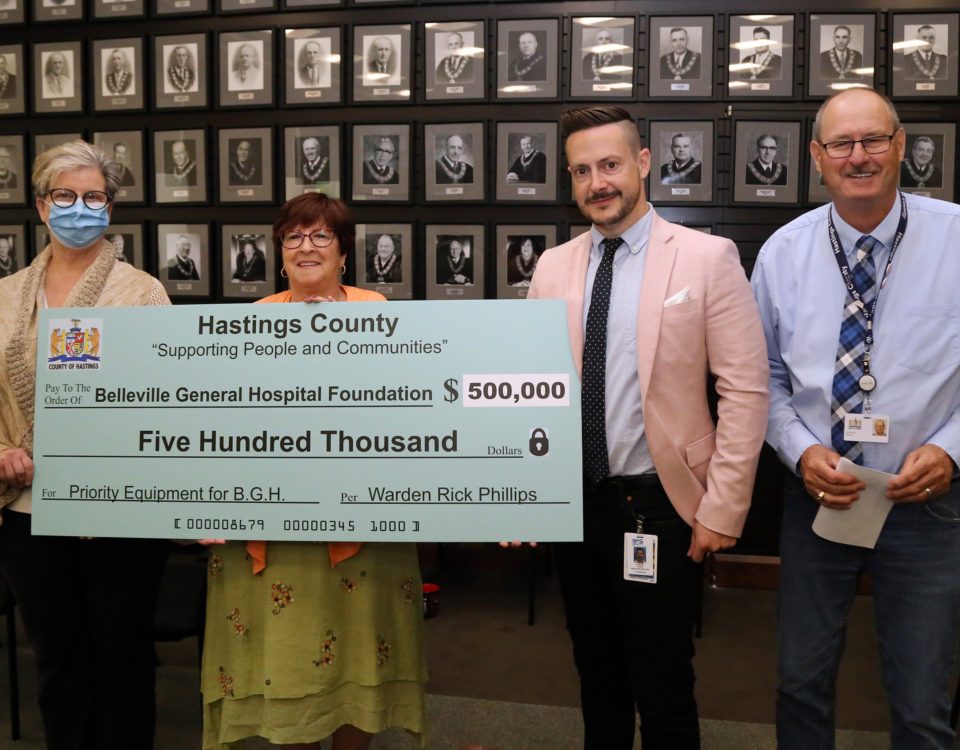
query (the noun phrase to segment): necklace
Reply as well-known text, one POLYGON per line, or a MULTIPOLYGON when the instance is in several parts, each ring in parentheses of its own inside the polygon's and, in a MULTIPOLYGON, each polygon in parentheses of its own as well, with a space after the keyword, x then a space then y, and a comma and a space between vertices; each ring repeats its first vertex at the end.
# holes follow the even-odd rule
POLYGON ((322 182, 321 175, 327 165, 328 157, 317 158, 312 162, 304 161, 302 167, 302 174, 307 184, 314 184, 322 182))
POLYGON ((516 266, 519 272, 524 279, 527 280, 531 279, 536 267, 538 258, 534 253, 529 262, 525 263, 523 259, 522 252, 516 256, 516 266))
POLYGON ((691 71, 698 57, 696 53, 691 52, 686 63, 681 66, 677 64, 675 54, 672 53, 667 55, 667 66, 669 70, 674 76, 674 80, 680 81, 685 75, 691 71))
POLYGON ((455 83, 458 77, 463 73, 469 58, 462 55, 451 55, 444 59, 443 64, 444 75, 449 79, 449 83, 455 83), (452 59, 454 62, 451 64, 452 59))
POLYGON ((10 79, 9 74, 5 74, 0 82, 0 98, 2 98, 5 92, 10 79))
POLYGON ((912 54, 913 61, 920 72, 932 80, 936 75, 939 70, 941 61, 941 57, 933 52, 931 55, 933 62, 932 67, 927 67, 924 60, 920 54, 919 50, 915 50, 912 54))
POLYGON ((527 58, 523 58, 514 62, 513 69, 516 79, 522 80, 531 70, 543 60, 543 55, 537 55, 527 58), (525 61, 529 61, 529 64, 525 64, 525 61))
POLYGON ((769 177, 758 171, 753 162, 748 162, 748 168, 757 179, 763 184, 770 185, 775 183, 779 178, 782 172, 782 164, 778 163, 774 166, 773 174, 769 177))
POLYGON ((185 181, 190 173, 195 169, 196 163, 192 161, 183 166, 175 164, 173 168, 173 175, 177 178, 185 181))
POLYGON ((766 71, 769 67, 773 57, 772 53, 767 51, 762 62, 759 61, 757 53, 754 55, 753 68, 751 74, 751 80, 755 80, 766 71))
POLYGON ((696 168, 700 165, 700 162, 692 158, 685 162, 686 166, 680 167, 675 167, 676 161, 669 161, 667 165, 667 171, 670 178, 682 178, 687 176, 696 168))
POLYGON ((593 75, 593 80, 597 81, 602 80, 603 74, 602 69, 608 67, 612 61, 612 54, 599 54, 595 53, 591 55, 591 68, 593 75))
POLYGON ((848 51, 846 52, 845 61, 841 66, 838 51, 834 48, 829 51, 829 58, 832 66, 840 79, 844 79, 847 73, 851 72, 853 65, 853 55, 848 51))
POLYGON ((6 170, 0 171, 0 187, 12 187, 15 181, 15 175, 10 169, 6 170))
POLYGON ((10 275, 13 270, 13 255, 9 255, 4 259, 0 258, 0 276, 5 277, 10 275))
POLYGON ((187 67, 182 68, 172 67, 168 71, 170 81, 179 92, 184 93, 193 85, 195 76, 191 68, 187 67))
POLYGON ((122 71, 119 73, 112 72, 107 75, 106 81, 108 89, 115 95, 123 93, 127 88, 132 75, 129 71, 122 71))
POLYGON ((460 275, 465 265, 466 257, 464 253, 461 253, 458 260, 454 261, 452 257, 448 253, 447 260, 448 266, 450 269, 452 276, 460 275))
POLYGON ((378 282, 381 283, 385 282, 385 277, 391 270, 397 259, 396 253, 391 253, 391 255, 387 261, 383 262, 378 254, 374 259, 374 269, 376 273, 378 282))
POLYGON ((380 183, 387 183, 391 181, 395 174, 395 170, 390 166, 382 168, 368 160, 366 163, 368 171, 375 180, 380 183))
POLYGON ((527 167, 531 163, 535 156, 539 153, 538 150, 534 149, 529 156, 526 156, 521 153, 520 158, 522 166, 527 167))
POLYGON ((935 168, 932 162, 927 165, 921 172, 915 169, 912 159, 905 159, 903 163, 911 177, 916 183, 916 187, 921 188, 926 187, 926 182, 932 178, 935 168))
POLYGON ((192 276, 194 272, 194 265, 192 260, 189 257, 184 260, 179 254, 176 257, 178 267, 181 273, 186 276, 192 276))
POLYGON ((464 179, 466 171, 466 162, 457 162, 455 167, 448 166, 448 164, 453 164, 443 155, 438 162, 444 172, 451 181, 456 183, 464 179))
POLYGON ((231 170, 236 176, 239 181, 244 184, 249 184, 253 182, 255 177, 256 169, 255 165, 248 162, 248 166, 244 167, 238 160, 232 160, 230 163, 231 170))

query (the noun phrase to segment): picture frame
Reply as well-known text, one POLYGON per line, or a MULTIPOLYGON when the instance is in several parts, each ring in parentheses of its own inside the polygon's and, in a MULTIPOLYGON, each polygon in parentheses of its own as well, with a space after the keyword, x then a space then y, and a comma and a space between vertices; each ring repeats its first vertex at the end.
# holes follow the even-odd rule
POLYGON ((485 284, 485 241, 486 227, 482 224, 427 224, 425 228, 426 270, 426 300, 465 299, 483 299, 485 284))
POLYGON ((64 113, 80 113, 83 108, 83 90, 84 72, 81 42, 76 41, 38 43, 33 45, 34 94, 33 99, 33 111, 37 114, 64 113))
POLYGON ((484 156, 486 144, 483 122, 463 123, 434 123, 424 125, 424 154, 425 200, 429 202, 458 201, 482 201, 485 196, 485 171, 484 156))
POLYGON ((906 146, 904 159, 900 164, 900 179, 899 184, 901 191, 938 199, 953 202, 955 191, 956 136, 957 126, 955 122, 911 122, 903 124, 906 134, 906 146))
POLYGON ((27 253, 24 224, 0 224, 0 279, 14 274, 27 266, 27 253))
POLYGON ((573 17, 571 28, 572 43, 569 64, 568 99, 588 99, 633 98, 634 90, 636 30, 634 17, 573 17))
POLYGON ((759 121, 737 120, 734 126, 735 137, 733 167, 733 202, 738 203, 795 205, 798 201, 798 174, 801 168, 800 151, 801 123, 790 121, 759 121))
MULTIPOLYGON (((201 108, 208 106, 209 97, 207 67, 207 34, 197 33, 154 37, 154 106, 158 109, 201 108)), ((177 0, 181 2, 191 2, 194 0, 177 0)))
POLYGON ((111 18, 142 18, 146 16, 146 0, 93 0, 93 15, 94 19, 101 20, 111 18))
POLYGON ((648 67, 648 95, 652 98, 711 98, 714 92, 714 16, 654 16, 650 18, 648 37, 650 44, 648 67))
POLYGON ((271 29, 236 32, 223 32, 218 35, 219 60, 218 75, 218 105, 224 108, 242 106, 270 106, 274 104, 273 33, 271 29))
POLYGON ((496 163, 496 201, 553 202, 557 197, 557 181, 558 131, 556 122, 501 122, 497 124, 496 163))
POLYGON ((355 252, 356 286, 381 293, 389 299, 412 299, 412 276, 413 270, 412 257, 414 252, 412 223, 365 223, 356 225, 356 247, 355 252))
POLYGON ((49 231, 46 225, 42 223, 37 223, 33 225, 33 258, 41 253, 50 242, 49 231))
POLYGON ((219 12, 225 14, 247 12, 258 12, 274 10, 277 8, 277 0, 219 0, 219 12))
POLYGON ((340 27, 284 29, 284 103, 289 106, 304 105, 313 106, 339 104, 343 100, 342 69, 342 33, 340 27))
POLYGON ((117 224, 111 223, 106 232, 105 236, 114 246, 117 260, 129 263, 134 267, 146 271, 143 235, 143 223, 117 224))
POLYGON ((219 177, 218 203, 272 203, 274 199, 273 161, 273 129, 269 127, 222 129, 218 131, 219 177))
MULTIPOLYGON (((831 198, 822 180, 822 177, 818 171, 815 160, 809 154, 809 146, 805 150, 807 166, 807 181, 806 202, 810 205, 818 205, 830 202, 831 198)), ((807 132, 804 144, 809 144, 813 139, 814 122, 812 118, 807 122, 807 132)))
POLYGON ((0 26, 20 24, 25 23, 25 6, 26 0, 4 0, 0 5, 0 26))
POLYGON ((124 168, 121 171, 120 187, 114 197, 115 204, 143 204, 146 200, 146 184, 144 135, 142 130, 128 130, 126 131, 98 131, 93 133, 93 143, 124 168))
POLYGON ((425 97, 427 101, 464 100, 483 100, 486 96, 486 26, 483 20, 469 21, 432 22, 425 24, 425 97))
POLYGON ((222 224, 221 229, 220 258, 222 298, 257 299, 276 293, 276 258, 272 238, 272 224, 222 224))
POLYGON ((75 21, 83 19, 83 0, 33 0, 33 7, 32 20, 37 23, 54 22, 75 21))
POLYGON ((33 137, 33 149, 32 153, 34 159, 47 150, 55 146, 74 141, 83 139, 82 133, 76 132, 71 133, 36 133, 33 137))
POLYGON ((556 99, 559 95, 559 22, 557 18, 542 18, 544 19, 506 20, 497 20, 497 56, 496 99, 556 99))
POLYGON ((771 15, 758 22, 754 16, 730 16, 728 20, 728 70, 727 93, 730 98, 756 98, 789 97, 793 96, 794 80, 794 40, 795 16, 791 14, 771 15))
POLYGON ((496 295, 498 299, 522 299, 526 298, 537 261, 545 250, 557 245, 557 229, 556 225, 538 224, 503 224, 496 227, 496 295))
POLYGON ((25 87, 28 80, 25 69, 24 46, 20 44, 0 45, 0 116, 21 115, 25 113, 25 87))
POLYGON ((939 98, 958 96, 958 49, 960 45, 960 13, 892 13, 892 42, 890 54, 890 63, 891 96, 898 98, 939 98))
POLYGON ((352 199, 358 201, 409 201, 411 196, 410 187, 411 183, 410 124, 382 124, 352 125, 352 199))
POLYGON ((206 14, 210 13, 210 0, 155 0, 154 13, 158 16, 170 16, 206 14))
POLYGON ((170 297, 209 297, 211 293, 211 256, 209 250, 209 226, 205 223, 157 223, 156 228, 156 261, 157 277, 170 297))
POLYGON ((93 94, 93 107, 96 112, 110 111, 145 110, 144 64, 144 39, 140 37, 128 37, 130 38, 94 40, 92 44, 93 74, 92 88, 93 94))
POLYGON ((284 154, 284 200, 289 200, 298 195, 309 192, 320 192, 338 199, 342 194, 341 142, 340 127, 336 125, 322 126, 308 126, 286 127, 283 132, 284 154))
POLYGON ((593 224, 569 224, 567 228, 567 233, 566 238, 568 242, 582 234, 591 230, 593 224))
POLYGON ((649 137, 647 142, 652 153, 649 197, 651 201, 669 203, 710 203, 714 201, 714 122, 710 120, 665 121, 653 120, 649 122, 649 137))
POLYGON ((390 25, 358 25, 353 27, 353 85, 352 98, 354 102, 376 102, 380 103, 412 101, 412 24, 394 24, 390 25))
POLYGON ((26 163, 24 151, 24 136, 17 134, 0 135, 0 205, 9 206, 25 205, 27 201, 27 190, 30 180, 30 176, 25 167, 26 163))
POLYGON ((153 148, 155 184, 154 191, 154 199, 157 204, 172 203, 205 203, 207 199, 207 184, 206 133, 203 128, 183 130, 154 131, 153 148))
POLYGON ((810 13, 807 36, 809 41, 807 55, 807 96, 811 98, 824 98, 839 91, 855 87, 874 88, 876 63, 876 15, 863 13, 831 14, 810 13))

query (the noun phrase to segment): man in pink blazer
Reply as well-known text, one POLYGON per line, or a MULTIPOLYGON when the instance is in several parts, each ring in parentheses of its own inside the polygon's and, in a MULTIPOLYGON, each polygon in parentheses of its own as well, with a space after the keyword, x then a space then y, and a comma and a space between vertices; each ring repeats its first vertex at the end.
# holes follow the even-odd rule
POLYGON ((703 555, 733 546, 744 525, 767 420, 768 400, 767 354, 758 314, 733 242, 670 224, 658 217, 646 200, 643 185, 651 164, 630 114, 618 107, 593 107, 565 112, 561 121, 574 193, 582 213, 594 222, 590 231, 541 255, 530 289, 529 298, 565 298, 572 354, 581 375, 584 455, 584 542, 558 545, 557 566, 580 679, 586 750, 631 750, 639 712, 644 750, 699 748, 698 716, 694 695, 692 630, 703 555), (714 375, 719 399, 717 423, 713 420, 707 398, 709 374, 714 375))

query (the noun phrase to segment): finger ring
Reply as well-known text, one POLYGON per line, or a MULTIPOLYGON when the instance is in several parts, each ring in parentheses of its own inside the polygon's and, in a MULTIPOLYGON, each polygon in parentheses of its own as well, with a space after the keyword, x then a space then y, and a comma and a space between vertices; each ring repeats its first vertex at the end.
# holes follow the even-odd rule
POLYGON ((822 501, 825 495, 825 491, 820 491, 817 496, 817 501, 822 501))
POLYGON ((931 488, 927 487, 924 491, 925 492, 928 499, 932 496, 932 493, 931 488))

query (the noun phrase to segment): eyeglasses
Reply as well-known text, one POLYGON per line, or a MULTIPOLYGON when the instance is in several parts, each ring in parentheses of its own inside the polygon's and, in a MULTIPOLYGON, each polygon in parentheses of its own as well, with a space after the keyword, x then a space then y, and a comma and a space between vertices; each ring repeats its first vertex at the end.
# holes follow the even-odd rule
POLYGON ((74 205, 78 197, 81 197, 83 202, 86 207, 92 210, 102 210, 111 202, 112 196, 105 192, 101 191, 88 191, 81 196, 76 192, 67 188, 54 188, 45 194, 44 198, 48 198, 51 203, 61 208, 68 208, 74 205))
POLYGON ((869 154, 878 154, 887 152, 891 147, 892 140, 896 134, 880 135, 858 140, 843 140, 820 144, 830 158, 846 158, 852 154, 856 144, 860 144, 865 152, 869 154))
POLYGON ((378 147, 374 149, 376 152, 390 154, 394 154, 393 149, 387 149, 378 147))
POLYGON ((308 235, 298 232, 290 232, 283 235, 281 239, 282 246, 287 249, 295 249, 300 248, 303 243, 305 238, 309 237, 310 243, 316 248, 324 248, 330 246, 335 239, 336 235, 328 233, 324 231, 318 231, 308 235))

